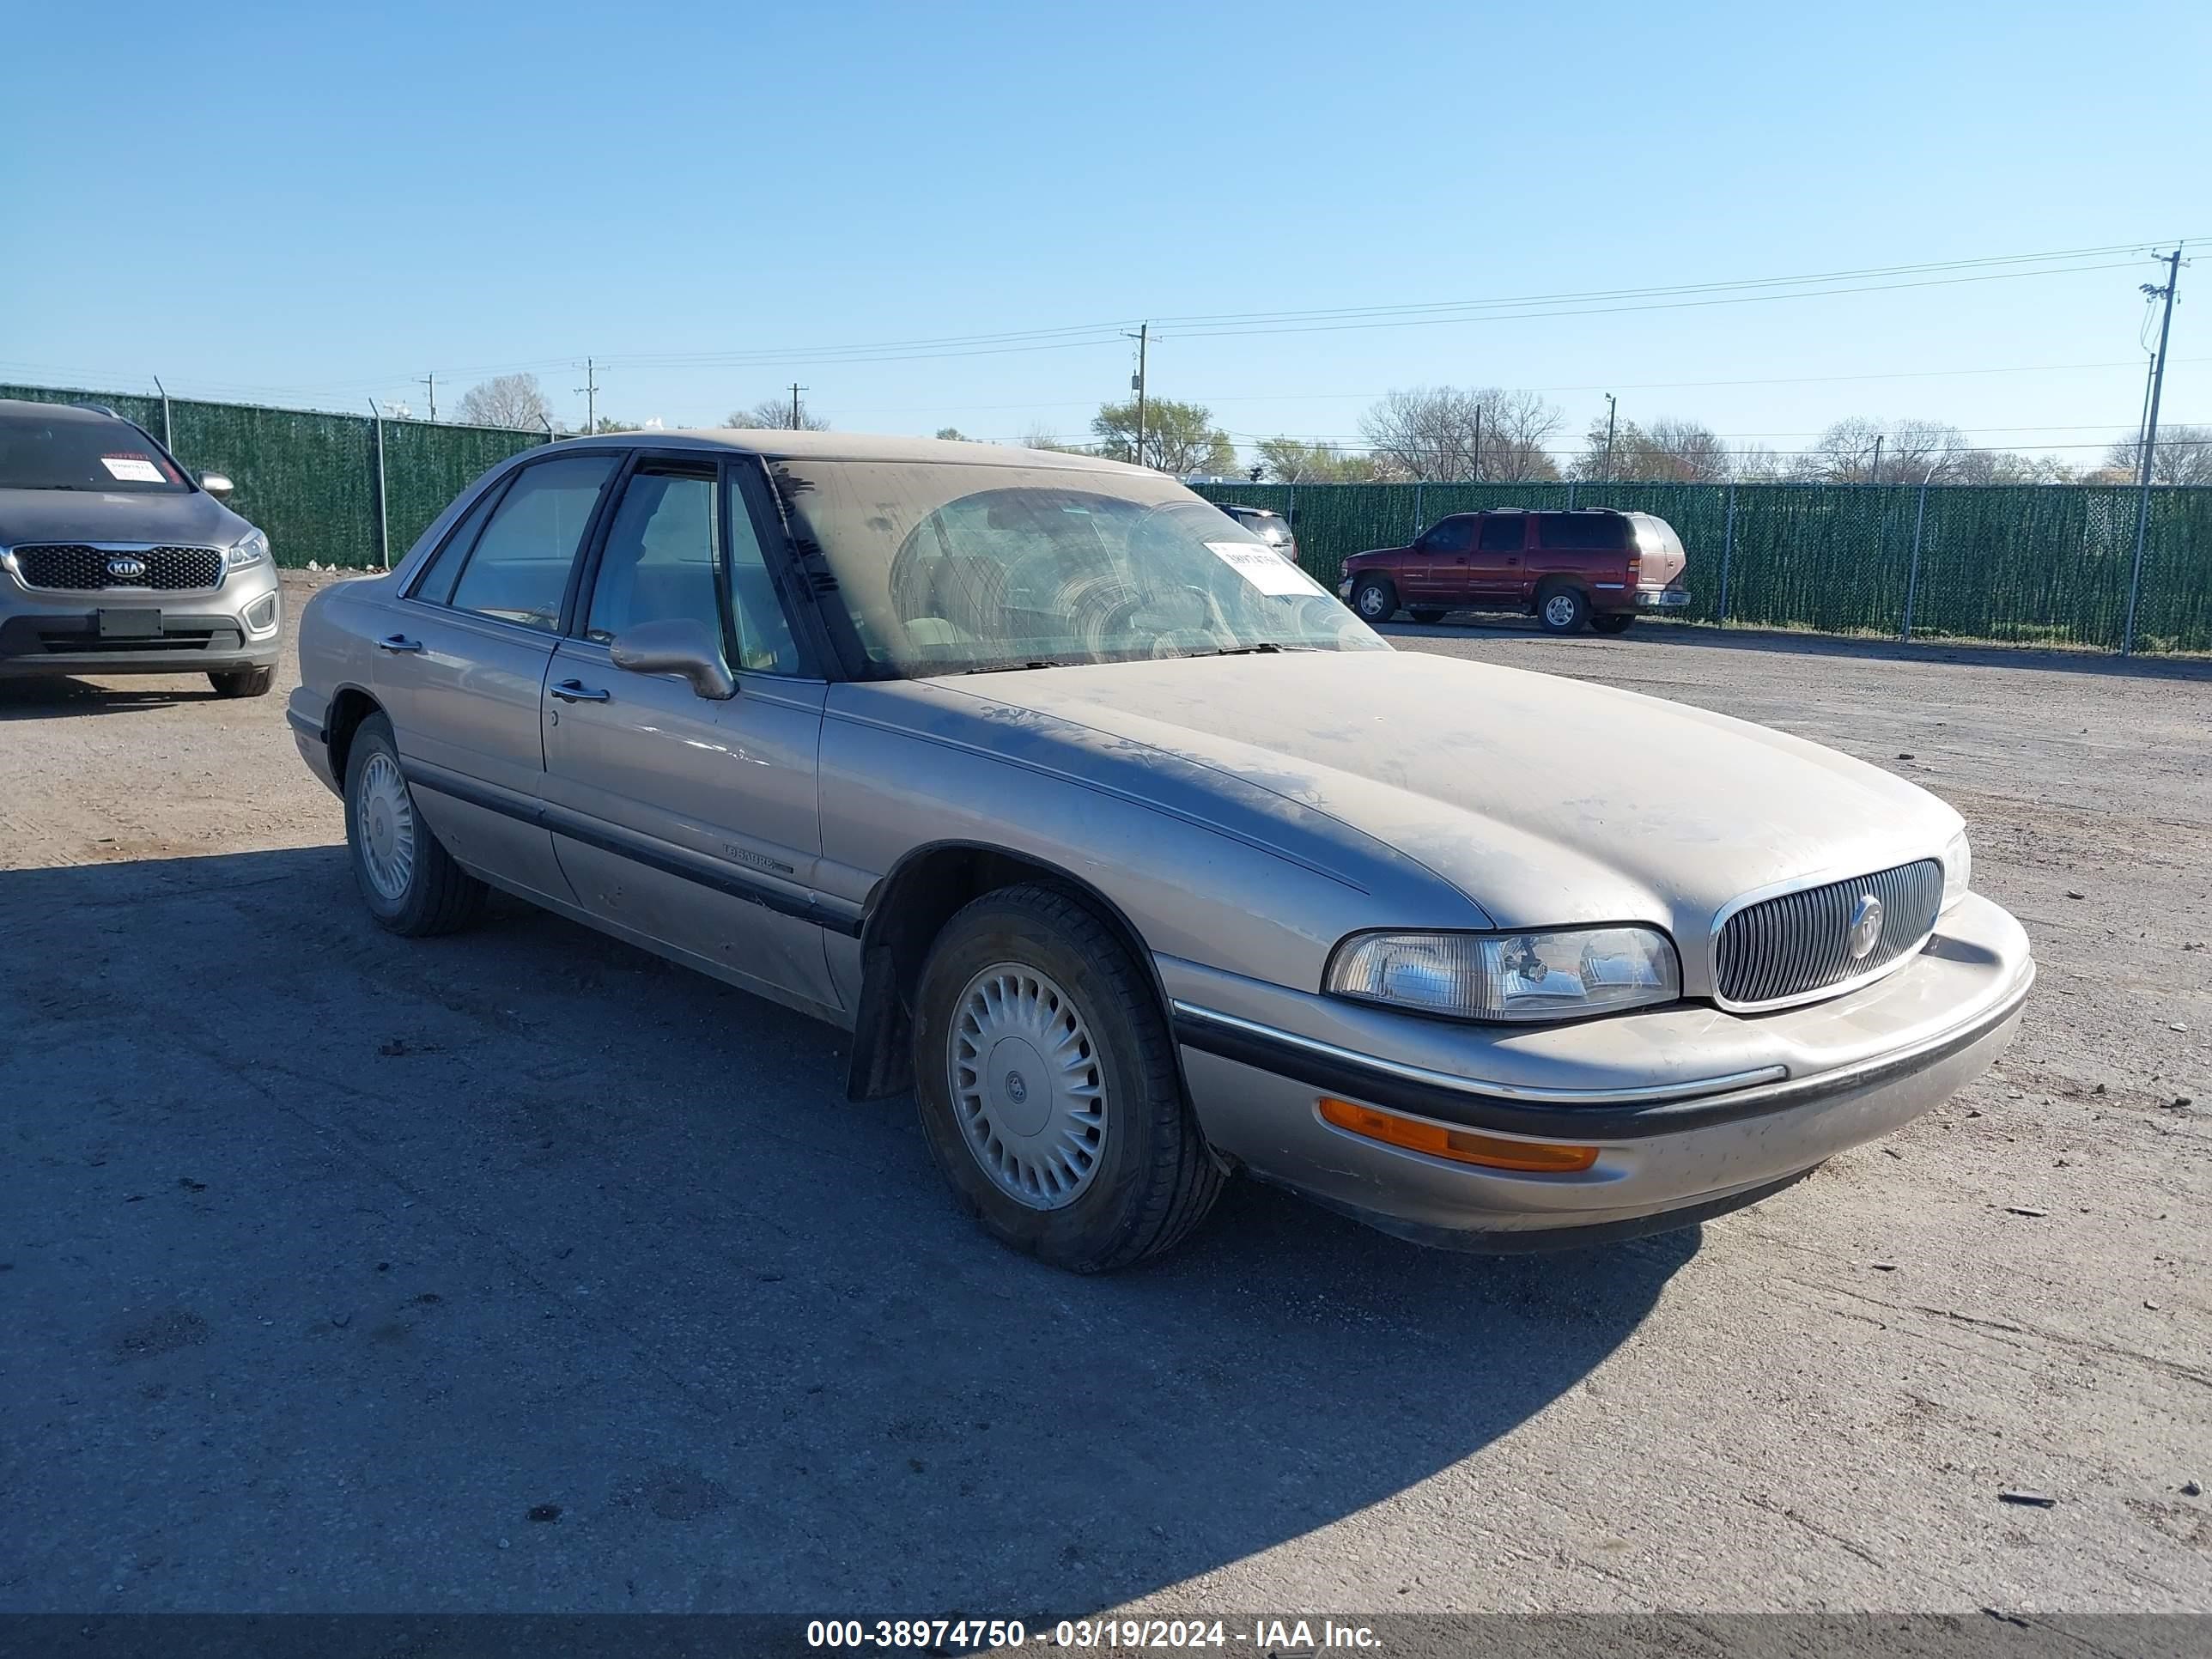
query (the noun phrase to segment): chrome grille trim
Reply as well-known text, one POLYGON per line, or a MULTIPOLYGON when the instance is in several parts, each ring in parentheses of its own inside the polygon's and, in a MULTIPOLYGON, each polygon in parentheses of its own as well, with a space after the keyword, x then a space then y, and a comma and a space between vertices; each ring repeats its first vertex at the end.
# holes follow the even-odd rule
POLYGON ((1943 870, 1940 860, 1930 857, 1859 877, 1810 883, 1781 891, 1749 895, 1724 909, 1716 920, 1711 942, 1715 1002, 1735 1012, 1771 1010, 1837 995, 1871 981, 1905 963, 1933 932, 1942 899, 1943 870), (1872 951, 1861 962, 1851 959, 1847 941, 1850 919, 1860 896, 1869 894, 1881 902, 1882 929, 1872 951))
POLYGON ((97 542, 21 543, 9 549, 19 580, 25 587, 45 592, 89 592, 123 588, 165 592, 208 592, 222 586, 225 574, 225 552, 219 547, 166 544, 97 542), (111 576, 106 568, 109 559, 119 556, 136 557, 146 566, 143 575, 126 580, 111 576))

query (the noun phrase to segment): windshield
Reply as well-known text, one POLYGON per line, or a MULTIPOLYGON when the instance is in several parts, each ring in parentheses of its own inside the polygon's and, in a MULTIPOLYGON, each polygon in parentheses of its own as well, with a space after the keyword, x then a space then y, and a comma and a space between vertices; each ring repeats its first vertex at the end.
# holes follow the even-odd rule
POLYGON ((1383 650, 1390 647, 1272 546, 1170 479, 1156 476, 921 462, 787 462, 776 465, 775 477, 805 552, 819 550, 869 664, 879 673, 907 677, 1267 650, 1383 650))
POLYGON ((171 462, 144 435, 127 423, 64 412, 51 416, 10 412, 0 415, 0 488, 141 493, 185 493, 188 488, 171 462))

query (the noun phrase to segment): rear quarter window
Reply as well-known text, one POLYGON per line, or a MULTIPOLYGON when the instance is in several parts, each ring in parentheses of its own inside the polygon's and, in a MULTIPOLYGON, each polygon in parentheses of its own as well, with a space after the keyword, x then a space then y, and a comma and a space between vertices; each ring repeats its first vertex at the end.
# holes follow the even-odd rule
POLYGON ((1605 551, 1625 550, 1632 545, 1632 531, 1628 519, 1618 514, 1545 513, 1537 514, 1537 546, 1547 550, 1605 551))

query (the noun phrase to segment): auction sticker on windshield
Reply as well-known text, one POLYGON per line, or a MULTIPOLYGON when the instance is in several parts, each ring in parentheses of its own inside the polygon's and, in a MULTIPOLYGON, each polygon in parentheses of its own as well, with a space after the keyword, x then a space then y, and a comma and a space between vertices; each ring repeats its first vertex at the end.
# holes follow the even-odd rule
POLYGON ((1263 544, 1231 542, 1207 542, 1204 545, 1262 593, 1280 596, 1306 596, 1322 592, 1317 584, 1272 549, 1263 544))
POLYGON ((113 477, 118 481, 158 483, 166 482, 165 475, 150 458, 134 454, 112 454, 101 456, 102 464, 113 477))

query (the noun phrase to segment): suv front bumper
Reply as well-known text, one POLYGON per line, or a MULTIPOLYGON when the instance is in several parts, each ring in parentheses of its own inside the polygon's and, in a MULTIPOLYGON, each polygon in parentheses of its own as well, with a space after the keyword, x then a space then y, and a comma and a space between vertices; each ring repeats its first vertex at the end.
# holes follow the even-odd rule
POLYGON ((118 587, 89 592, 27 588, 11 572, 0 568, 0 678, 198 673, 273 666, 279 657, 284 609, 275 568, 266 562, 228 573, 216 588, 185 592, 118 587))

